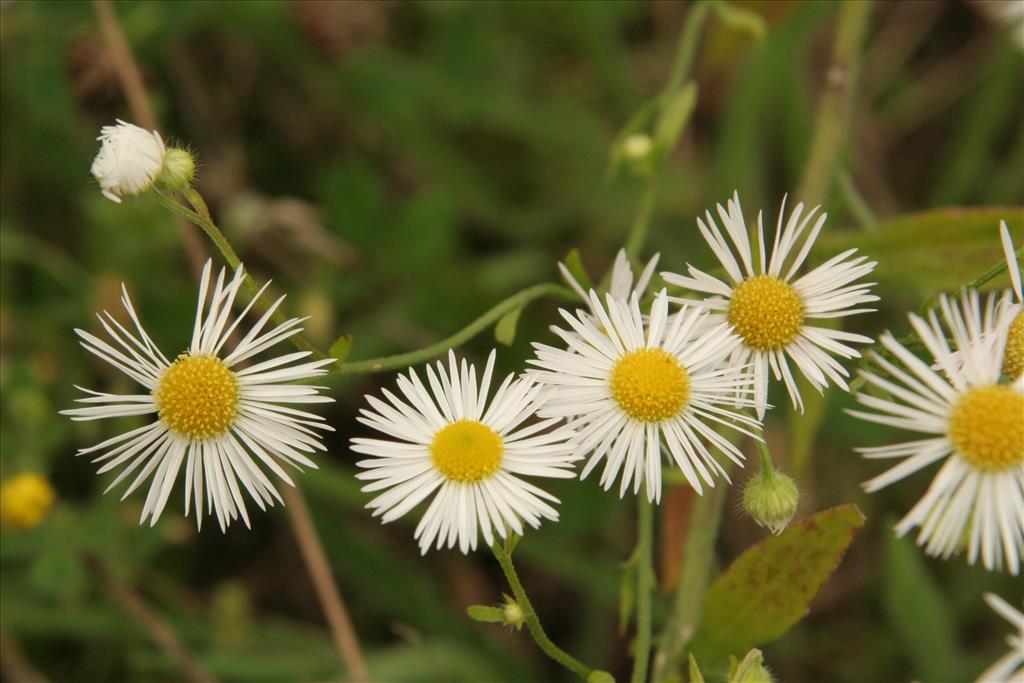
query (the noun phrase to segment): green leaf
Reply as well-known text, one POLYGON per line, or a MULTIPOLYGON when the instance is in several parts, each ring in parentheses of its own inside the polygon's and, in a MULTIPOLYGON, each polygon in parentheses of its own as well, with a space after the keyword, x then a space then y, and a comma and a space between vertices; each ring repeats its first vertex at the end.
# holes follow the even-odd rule
POLYGON ((656 159, 658 164, 666 158, 674 148, 696 105, 697 99, 697 85, 691 81, 674 94, 668 101, 656 125, 653 136, 656 159))
POLYGON ((761 15, 723 0, 720 0, 711 4, 717 18, 730 29, 748 34, 755 42, 759 43, 763 41, 767 34, 767 25, 761 15))
POLYGON ((349 356, 353 346, 353 339, 352 335, 343 335, 338 337, 329 350, 329 354, 337 360, 339 364, 344 363, 349 356))
POLYGON ((511 346, 514 340, 519 317, 524 307, 520 306, 510 311, 500 318, 495 327, 495 340, 506 346, 511 346))
POLYGON ((577 248, 573 248, 566 256, 563 263, 573 277, 584 291, 588 291, 594 287, 592 281, 585 269, 579 252, 577 248))
POLYGON ((781 535, 767 538, 744 552, 710 587, 703 600, 701 622, 693 642, 693 651, 704 664, 723 661, 729 654, 746 652, 753 647, 777 639, 807 613, 809 604, 823 584, 834 571, 855 534, 863 524, 865 518, 855 505, 848 504, 820 512, 792 525, 781 535))
POLYGON ((705 683, 704 678, 692 653, 689 653, 689 683, 705 683))
MULTIPOLYGON (((1001 260, 1005 260, 1000 244, 999 221, 1005 219, 1012 234, 1020 234, 1024 227, 1024 209, 1020 207, 988 207, 984 208, 946 208, 899 216, 881 224, 875 232, 833 232, 821 235, 813 248, 820 261, 847 249, 855 248, 879 263, 872 276, 889 285, 908 285, 927 290, 956 291, 1001 260)), ((1010 280, 1004 275, 992 281, 992 286, 1003 286, 1010 280)))
POLYGON ((587 683, 615 683, 615 679, 609 672, 601 670, 592 670, 587 678, 587 683))
POLYGON ((487 623, 505 623, 504 611, 496 607, 484 605, 469 605, 466 610, 469 617, 475 621, 487 623))
POLYGON ((956 628, 947 606, 948 601, 934 577, 929 574, 921 552, 910 542, 889 533, 886 549, 882 588, 883 605, 888 623, 902 642, 903 650, 913 662, 913 673, 916 678, 927 681, 948 679, 955 676, 961 656, 957 649, 956 628))

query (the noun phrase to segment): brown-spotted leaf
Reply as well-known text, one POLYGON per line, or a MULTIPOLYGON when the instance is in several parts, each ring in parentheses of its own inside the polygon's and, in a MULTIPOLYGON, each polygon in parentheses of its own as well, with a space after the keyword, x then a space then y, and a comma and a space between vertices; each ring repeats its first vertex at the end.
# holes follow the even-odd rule
POLYGON ((782 535, 769 537, 745 551, 711 585, 703 600, 701 622, 693 642, 692 650, 700 662, 720 662, 730 654, 745 653, 753 647, 772 641, 782 635, 808 612, 810 602, 838 565, 854 536, 866 519, 855 505, 847 504, 820 512, 793 524, 782 535))

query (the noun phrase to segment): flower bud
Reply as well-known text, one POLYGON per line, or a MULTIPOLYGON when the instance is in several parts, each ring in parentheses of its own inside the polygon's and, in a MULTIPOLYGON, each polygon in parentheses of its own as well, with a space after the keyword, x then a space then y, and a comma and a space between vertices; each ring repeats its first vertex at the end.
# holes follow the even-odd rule
POLYGON ((796 512, 799 499, 799 492, 795 483, 790 477, 777 472, 772 468, 763 468, 759 473, 750 478, 743 491, 743 509, 758 525, 768 528, 776 536, 784 530, 796 512))
POLYGON ((763 656, 761 651, 757 649, 752 649, 745 657, 730 673, 728 683, 773 683, 773 679, 770 673, 763 665, 763 656))
POLYGON ((161 172, 158 179, 161 184, 173 190, 182 191, 189 187, 195 175, 195 162, 192 156, 186 149, 171 148, 166 151, 161 172))
POLYGON ((509 626, 512 626, 518 630, 521 629, 525 622, 525 614, 522 608, 511 596, 505 595, 505 602, 502 608, 504 623, 509 626))
POLYGON ((53 504, 56 495, 44 476, 28 472, 19 474, 0 485, 0 522, 4 527, 16 530, 28 529, 37 526, 46 516, 53 504))
POLYGON ((634 133, 626 138, 622 144, 622 151, 625 158, 631 162, 638 162, 645 161, 650 154, 653 147, 652 139, 647 135, 642 133, 634 133))
POLYGON ((103 127, 98 139, 101 143, 101 148, 92 165, 91 172, 99 184, 103 195, 119 204, 122 197, 142 194, 152 187, 163 167, 166 148, 160 135, 155 131, 151 132, 118 119, 117 125, 103 127))

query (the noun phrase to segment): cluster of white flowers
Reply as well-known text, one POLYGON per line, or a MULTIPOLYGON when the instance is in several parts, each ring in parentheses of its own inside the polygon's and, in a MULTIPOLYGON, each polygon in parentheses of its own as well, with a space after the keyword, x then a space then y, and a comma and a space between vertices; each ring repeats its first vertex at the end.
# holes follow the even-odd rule
MULTIPOLYGON (((387 524, 430 499, 414 534, 422 552, 443 547, 476 550, 481 534, 486 545, 558 517, 556 497, 526 479, 576 477, 585 477, 603 463, 599 484, 660 502, 664 463, 675 466, 698 494, 729 476, 729 464, 744 465, 736 434, 760 440, 771 380, 781 383, 797 411, 804 408, 793 368, 820 394, 831 384, 847 391, 849 373, 840 362, 861 356, 854 346, 873 340, 821 322, 871 311, 864 306, 878 300, 865 278, 877 264, 851 249, 802 272, 826 218, 799 203, 787 217, 784 202, 773 235, 767 236, 759 213, 753 244, 736 194, 716 212, 697 219, 698 227, 724 272, 724 279, 687 265, 687 274, 660 273, 672 290, 648 291, 659 255, 649 261, 636 280, 624 250, 617 255, 605 297, 579 283, 564 264, 559 269, 587 308, 559 311, 566 326, 550 328, 564 346, 534 343, 535 356, 522 376, 508 375, 491 391, 496 358, 492 350, 482 371, 449 350, 448 362, 397 377, 397 393, 383 388, 383 399, 371 396, 357 420, 385 438, 353 437, 364 491, 377 494, 367 506, 387 524)), ((250 524, 242 490, 262 509, 281 498, 263 468, 292 484, 281 465, 317 467, 308 455, 324 448, 320 433, 331 428, 322 417, 290 406, 331 401, 314 386, 292 383, 325 374, 333 359, 308 360, 309 351, 289 353, 245 367, 255 356, 300 332, 303 319, 289 319, 265 330, 284 296, 267 308, 243 337, 240 324, 267 286, 234 318, 231 311, 245 275, 240 265, 232 278, 222 268, 214 282, 209 261, 203 271, 191 343, 172 362, 145 332, 123 285, 122 303, 135 329, 131 332, 106 310, 97 317, 111 342, 79 329, 82 345, 144 387, 144 393, 121 395, 85 390, 84 407, 62 411, 76 420, 155 415, 154 421, 86 449, 106 471, 121 468, 111 487, 133 475, 125 496, 152 478, 140 518, 157 522, 183 464, 185 515, 195 501, 197 526, 202 524, 204 502, 224 530, 237 517, 250 524)), ((871 493, 942 461, 928 492, 895 527, 901 535, 918 528, 917 542, 930 554, 946 558, 965 548, 968 561, 1017 575, 1024 558, 1024 305, 1019 264, 1005 222, 1001 232, 1012 288, 984 299, 974 290, 939 299, 938 310, 909 320, 928 361, 887 331, 861 374, 866 389, 855 396, 864 409, 847 411, 864 420, 925 435, 919 440, 859 449, 866 458, 900 461, 863 485, 871 493)), ((101 131, 102 148, 91 171, 111 200, 147 191, 168 166, 161 135, 121 122, 101 131)), ((988 603, 1023 632, 1007 641, 1016 649, 983 674, 983 680, 1009 680, 1021 674, 1024 615, 991 594, 988 603)), ((759 523, 781 532, 796 506, 796 486, 784 477, 790 492, 769 491, 773 513, 759 523)), ((183 157, 171 165, 172 183, 191 181, 192 161, 183 157)))

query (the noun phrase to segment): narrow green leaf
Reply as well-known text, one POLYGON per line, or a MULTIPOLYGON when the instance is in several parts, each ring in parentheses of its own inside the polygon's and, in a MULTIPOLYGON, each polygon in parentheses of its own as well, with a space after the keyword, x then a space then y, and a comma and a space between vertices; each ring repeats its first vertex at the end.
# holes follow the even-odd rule
POLYGON ((353 346, 353 340, 352 335, 343 335, 338 337, 329 350, 329 354, 337 360, 339 364, 344 363, 350 354, 353 346))
POLYGON ((576 281, 584 291, 588 291, 593 288, 592 282, 582 262, 581 256, 578 249, 574 247, 566 256, 563 262, 565 266, 576 281))
POLYGON ((762 16, 745 8, 730 3, 723 0, 720 0, 711 4, 717 18, 731 30, 746 33, 757 43, 762 42, 767 34, 767 26, 762 16))
POLYGON ((469 605, 466 610, 469 617, 475 621, 487 623, 505 623, 504 613, 502 609, 496 607, 484 605, 469 605))
MULTIPOLYGON (((1005 220, 1012 234, 1019 235, 1024 229, 1024 207, 985 207, 981 208, 943 208, 900 216, 884 222, 873 232, 824 232, 813 247, 818 258, 811 264, 848 249, 854 248, 879 263, 872 276, 890 285, 908 285, 927 290, 955 291, 1004 258, 999 239, 999 220, 1005 220)), ((1004 275, 992 281, 991 286, 1005 286, 1010 280, 1004 275)))
POLYGON ((689 653, 689 683, 705 683, 705 680, 692 653, 689 653))
POLYGON ((724 660, 729 654, 746 652, 753 647, 777 639, 807 613, 811 601, 837 566, 848 546, 865 520, 856 505, 848 504, 820 512, 792 525, 781 535, 767 538, 746 551, 711 585, 702 602, 701 622, 693 642, 693 651, 706 666, 724 660))
POLYGON ((675 147, 682 132, 695 108, 697 100, 697 87, 695 83, 691 82, 680 89, 667 103, 656 125, 653 136, 654 144, 654 153, 659 163, 667 157, 675 147))
POLYGON ((515 337, 518 320, 523 307, 521 306, 513 309, 500 318, 495 327, 495 340, 506 346, 511 346, 515 337))
POLYGON ((930 575, 921 553, 910 541, 888 534, 882 588, 882 598, 887 620, 895 633, 902 641, 903 649, 913 663, 913 672, 916 678, 926 681, 936 681, 954 677, 961 657, 957 649, 956 628, 947 606, 947 600, 935 578, 930 575))

